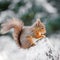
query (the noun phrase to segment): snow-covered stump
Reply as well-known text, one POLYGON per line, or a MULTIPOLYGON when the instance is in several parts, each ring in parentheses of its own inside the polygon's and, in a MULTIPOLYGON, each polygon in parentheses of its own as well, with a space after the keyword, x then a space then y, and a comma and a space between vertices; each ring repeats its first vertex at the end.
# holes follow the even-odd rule
MULTIPOLYGON (((31 47, 31 48, 26 50, 26 54, 25 55, 24 60, 59 60, 59 53, 58 52, 49 41, 49 39, 47 38, 45 38, 39 41, 38 42, 36 45, 37 46, 31 47)), ((21 60, 23 60, 22 58, 21 60)), ((24 52, 25 52, 25 51, 24 50, 24 52)))
MULTIPOLYGON (((59 53, 54 46, 50 43, 48 38, 44 38, 40 40, 36 43, 36 46, 34 46, 28 49, 23 49, 23 48, 21 48, 19 49, 16 44, 14 43, 14 41, 11 40, 11 38, 5 36, 5 37, 2 37, 0 40, 1 40, 0 43, 4 43, 2 45, 0 44, 1 46, 0 46, 0 50, 1 50, 2 47, 2 45, 5 47, 3 48, 2 53, 4 54, 2 56, 1 58, 3 57, 3 58, 5 58, 5 59, 2 60, 60 60, 59 58, 59 53), (5 40, 3 40, 4 38, 5 40), (5 43, 3 41, 5 41, 5 43), (5 54, 7 55, 5 56, 5 54), (5 43, 7 43, 5 44, 5 43), (3 40, 3 41, 2 41, 3 40), (3 45, 4 44, 4 45, 3 45), (6 58, 5 57, 6 57, 6 58)), ((1 52, 1 51, 0 51, 1 52)))

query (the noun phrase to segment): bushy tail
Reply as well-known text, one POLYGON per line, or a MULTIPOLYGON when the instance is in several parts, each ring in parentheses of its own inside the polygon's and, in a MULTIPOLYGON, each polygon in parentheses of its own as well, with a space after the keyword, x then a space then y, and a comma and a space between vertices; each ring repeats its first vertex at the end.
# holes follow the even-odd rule
POLYGON ((19 42, 18 38, 20 37, 18 37, 20 34, 24 24, 23 23, 22 21, 14 18, 10 20, 9 20, 4 23, 2 23, 1 28, 2 26, 1 30, 1 34, 5 34, 9 32, 10 29, 14 28, 13 37, 15 41, 16 39, 17 45, 19 42))
POLYGON ((7 21, 1 24, 1 28, 2 26, 1 30, 1 34, 7 34, 5 33, 9 32, 10 29, 14 28, 14 32, 21 31, 21 30, 23 26, 23 22, 20 20, 14 18, 12 19, 7 21))

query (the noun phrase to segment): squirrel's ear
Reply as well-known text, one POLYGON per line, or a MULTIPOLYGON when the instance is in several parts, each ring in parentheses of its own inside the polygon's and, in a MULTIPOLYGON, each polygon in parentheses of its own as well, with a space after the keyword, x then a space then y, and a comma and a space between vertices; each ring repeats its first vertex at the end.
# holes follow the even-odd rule
POLYGON ((36 22, 36 26, 39 26, 41 24, 41 20, 39 19, 37 19, 36 22))
POLYGON ((38 22, 41 22, 41 20, 39 19, 35 20, 38 22))
POLYGON ((41 20, 39 19, 37 19, 32 26, 39 26, 41 24, 41 20))

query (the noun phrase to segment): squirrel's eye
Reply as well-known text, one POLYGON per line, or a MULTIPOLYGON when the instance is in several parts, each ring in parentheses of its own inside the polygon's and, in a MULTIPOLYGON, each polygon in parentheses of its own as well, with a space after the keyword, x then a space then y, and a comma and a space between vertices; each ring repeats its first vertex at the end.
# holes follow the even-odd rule
POLYGON ((45 29, 43 27, 40 29, 45 29))

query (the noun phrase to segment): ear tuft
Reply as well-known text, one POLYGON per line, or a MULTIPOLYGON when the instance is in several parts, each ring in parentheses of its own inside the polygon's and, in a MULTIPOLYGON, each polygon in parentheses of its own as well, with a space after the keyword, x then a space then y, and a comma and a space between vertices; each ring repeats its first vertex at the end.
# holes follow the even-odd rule
POLYGON ((41 20, 39 19, 35 20, 38 22, 41 22, 41 20))
POLYGON ((39 19, 36 20, 36 24, 38 27, 41 23, 41 20, 39 19))
POLYGON ((41 20, 39 19, 37 19, 32 26, 40 26, 41 24, 41 20))

